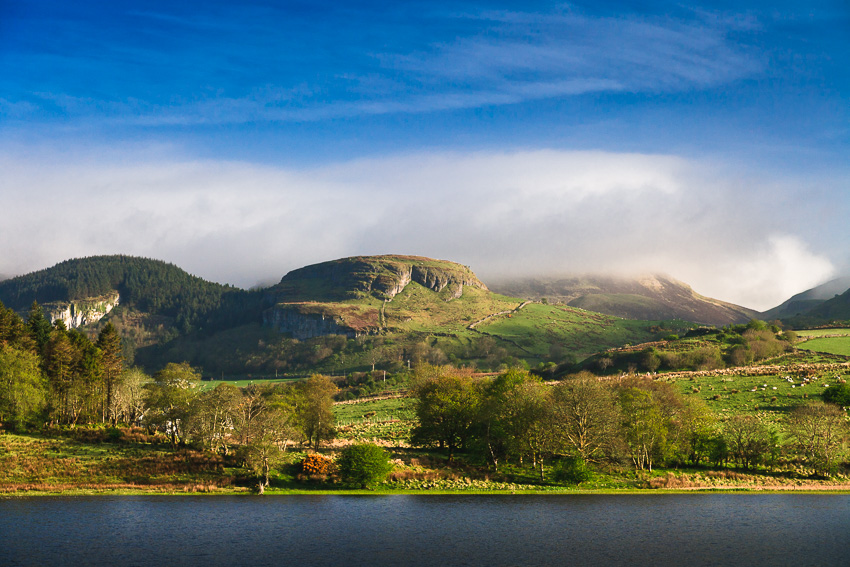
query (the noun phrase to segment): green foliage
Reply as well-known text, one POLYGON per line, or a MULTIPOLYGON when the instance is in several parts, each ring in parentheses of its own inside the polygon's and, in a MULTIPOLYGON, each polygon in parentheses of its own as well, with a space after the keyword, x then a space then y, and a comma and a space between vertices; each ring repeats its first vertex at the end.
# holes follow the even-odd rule
MULTIPOLYGON (((171 264, 149 259, 117 255, 68 260, 49 268, 0 282, 0 297, 6 305, 17 311, 22 311, 32 303, 67 302, 102 296, 114 291, 119 291, 122 308, 169 317, 179 332, 185 333, 195 329, 219 329, 258 319, 261 308, 261 295, 210 282, 191 275, 171 264)), ((30 326, 40 325, 37 317, 30 326)))
POLYGON ((788 429, 797 450, 818 475, 828 476, 836 472, 841 459, 844 455, 848 431, 848 425, 845 414, 842 410, 832 405, 816 402, 811 402, 794 409, 788 418, 788 429))
POLYGON ((593 476, 592 470, 580 456, 566 456, 557 461, 554 466, 552 472, 552 478, 558 482, 568 484, 578 484, 591 480, 593 476))
POLYGON ((389 454, 375 444, 369 443, 365 444, 353 445, 344 448, 336 462, 338 473, 341 479, 345 483, 363 488, 369 488, 384 480, 393 467, 389 460, 389 454))
POLYGON ((146 402, 150 410, 146 417, 146 422, 148 426, 163 432, 170 438, 172 445, 176 445, 179 441, 183 446, 188 442, 194 400, 200 391, 197 387, 200 381, 200 374, 187 363, 171 363, 155 374, 153 382, 147 385, 147 395, 146 402))
POLYGON ((44 409, 46 400, 46 383, 39 367, 39 359, 35 354, 0 344, 0 422, 11 424, 13 429, 22 430, 33 424, 44 409))
POLYGON ((824 401, 835 404, 842 407, 850 407, 850 384, 844 383, 837 384, 833 384, 823 390, 822 396, 824 401))
POLYGON ((437 367, 423 366, 418 368, 414 383, 411 389, 418 422, 412 433, 411 442, 419 446, 438 446, 447 449, 451 460, 455 450, 465 448, 475 425, 481 400, 480 389, 470 375, 449 367, 437 367))
POLYGON ((298 383, 296 387, 297 396, 295 404, 295 416, 304 438, 317 451, 322 441, 333 439, 336 434, 335 423, 335 417, 333 413, 333 397, 337 391, 336 385, 326 376, 314 374, 308 380, 298 383))

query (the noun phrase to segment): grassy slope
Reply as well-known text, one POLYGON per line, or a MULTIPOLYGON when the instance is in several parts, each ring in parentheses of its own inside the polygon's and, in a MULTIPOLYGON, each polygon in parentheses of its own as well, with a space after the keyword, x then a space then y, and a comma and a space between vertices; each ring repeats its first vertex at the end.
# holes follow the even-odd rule
POLYGON ((808 340, 800 344, 798 348, 813 351, 846 356, 850 356, 850 335, 843 337, 816 338, 808 340))
POLYGON ((581 358, 604 349, 630 343, 646 342, 661 335, 686 329, 690 326, 682 321, 668 321, 660 322, 627 320, 570 307, 538 304, 529 304, 525 308, 509 317, 500 317, 479 327, 481 332, 514 342, 530 355, 540 357, 545 355, 551 343, 562 345, 581 358))

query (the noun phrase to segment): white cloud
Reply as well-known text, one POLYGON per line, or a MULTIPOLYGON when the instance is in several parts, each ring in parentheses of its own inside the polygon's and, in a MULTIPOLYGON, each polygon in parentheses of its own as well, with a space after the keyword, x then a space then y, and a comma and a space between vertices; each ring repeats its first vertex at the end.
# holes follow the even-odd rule
POLYGON ((468 264, 484 278, 506 275, 593 272, 666 272, 691 284, 699 292, 762 310, 832 275, 832 261, 805 238, 817 220, 821 234, 827 234, 820 217, 810 215, 822 207, 778 182, 746 177, 743 172, 673 156, 543 150, 508 153, 424 153, 353 161, 308 169, 292 169, 231 162, 149 160, 138 164, 103 158, 46 159, 0 156, 0 190, 7 215, 0 232, 6 250, 0 261, 0 274, 24 273, 73 257, 115 252, 165 259, 203 277, 244 286, 271 281, 302 265, 354 254, 405 253, 438 257, 468 264))

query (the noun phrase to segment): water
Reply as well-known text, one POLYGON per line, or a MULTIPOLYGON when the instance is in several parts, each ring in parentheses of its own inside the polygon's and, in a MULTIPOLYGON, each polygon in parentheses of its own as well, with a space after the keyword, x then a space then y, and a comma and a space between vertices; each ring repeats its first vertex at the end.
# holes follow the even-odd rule
POLYGON ((850 496, 798 494, 636 494, 621 495, 481 496, 329 496, 199 497, 191 496, 53 497, 0 500, 0 565, 205 565, 343 565, 437 565, 443 567, 462 565, 512 566, 519 565, 794 565, 850 565, 850 496))

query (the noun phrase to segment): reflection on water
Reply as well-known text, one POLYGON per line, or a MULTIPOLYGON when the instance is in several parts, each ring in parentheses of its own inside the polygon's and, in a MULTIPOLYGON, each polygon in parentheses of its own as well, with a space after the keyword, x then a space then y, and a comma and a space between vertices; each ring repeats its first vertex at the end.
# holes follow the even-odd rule
POLYGON ((0 501, 0 565, 306 565, 489 565, 773 565, 850 565, 850 496, 797 494, 631 495, 512 496, 402 496, 126 497, 31 498, 0 501))

